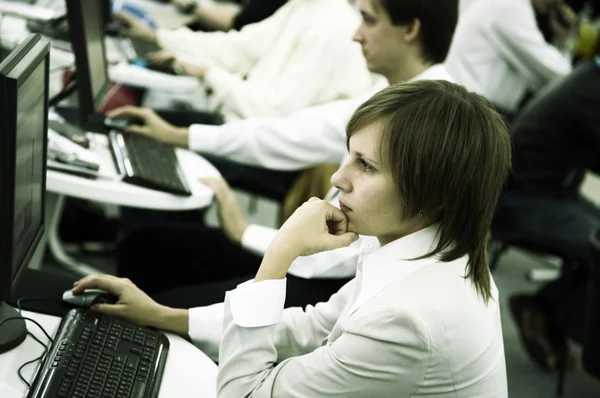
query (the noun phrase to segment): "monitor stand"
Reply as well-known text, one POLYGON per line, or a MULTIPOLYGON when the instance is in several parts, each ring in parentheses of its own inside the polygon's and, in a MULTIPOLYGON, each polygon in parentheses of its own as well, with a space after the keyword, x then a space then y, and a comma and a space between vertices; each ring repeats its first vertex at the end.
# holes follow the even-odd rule
POLYGON ((21 316, 16 310, 4 302, 0 302, 0 324, 3 324, 0 327, 0 354, 9 351, 18 346, 24 341, 27 336, 27 331, 25 321, 24 319, 9 319, 12 318, 20 318, 21 316))
POLYGON ((77 108, 62 106, 56 106, 55 110, 58 114, 64 118, 66 122, 75 125, 84 130, 90 132, 108 135, 109 130, 104 124, 105 115, 98 113, 89 116, 89 120, 84 124, 79 123, 79 114, 77 108))

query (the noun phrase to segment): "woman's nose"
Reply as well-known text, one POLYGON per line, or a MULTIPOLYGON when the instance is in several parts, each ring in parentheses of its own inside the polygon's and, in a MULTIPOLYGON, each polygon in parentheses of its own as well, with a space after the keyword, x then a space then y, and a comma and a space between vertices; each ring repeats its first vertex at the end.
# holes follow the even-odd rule
POLYGON ((341 191, 346 192, 350 191, 350 185, 345 175, 345 168, 343 164, 332 176, 331 178, 331 182, 333 186, 341 191))

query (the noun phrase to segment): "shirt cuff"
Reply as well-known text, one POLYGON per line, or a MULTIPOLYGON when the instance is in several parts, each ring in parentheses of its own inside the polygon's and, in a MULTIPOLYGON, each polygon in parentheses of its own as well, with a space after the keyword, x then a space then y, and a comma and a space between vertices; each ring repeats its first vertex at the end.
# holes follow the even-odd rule
POLYGON ((193 343, 207 355, 213 359, 218 359, 219 347, 223 332, 224 310, 224 302, 212 305, 203 307, 192 308, 188 310, 188 333, 193 343))
POLYGON ((211 154, 215 154, 218 145, 218 141, 220 133, 220 127, 218 126, 196 124, 190 126, 189 130, 188 145, 190 150, 211 154))
POLYGON ((237 326, 249 328, 269 326, 277 323, 281 321, 283 315, 283 311, 286 295, 286 279, 279 280, 268 280, 255 283, 251 280, 240 285, 234 290, 227 293, 229 297, 230 305, 233 321, 237 326))
POLYGON ((277 230, 275 229, 259 225, 250 224, 246 229, 242 237, 241 243, 243 247, 259 255, 264 255, 267 249, 277 232, 277 230))

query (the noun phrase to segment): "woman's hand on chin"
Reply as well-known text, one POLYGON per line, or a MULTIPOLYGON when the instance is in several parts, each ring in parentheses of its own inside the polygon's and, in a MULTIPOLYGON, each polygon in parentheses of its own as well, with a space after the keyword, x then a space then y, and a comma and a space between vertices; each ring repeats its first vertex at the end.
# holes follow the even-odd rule
POLYGON ((270 279, 280 279, 284 278, 292 262, 299 256, 305 256, 348 246, 358 238, 358 234, 348 231, 348 220, 346 215, 339 209, 328 202, 317 198, 311 198, 295 211, 293 215, 285 222, 269 246, 257 275, 256 281, 270 279))

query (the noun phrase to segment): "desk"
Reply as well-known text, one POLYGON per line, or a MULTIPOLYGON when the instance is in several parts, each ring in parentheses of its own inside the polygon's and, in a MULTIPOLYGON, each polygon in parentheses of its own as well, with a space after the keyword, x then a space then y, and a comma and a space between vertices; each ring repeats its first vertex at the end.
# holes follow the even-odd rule
MULTIPOLYGON (((159 394, 159 398, 188 397, 201 397, 205 398, 216 397, 216 384, 217 366, 205 355, 191 344, 179 336, 170 333, 166 333, 170 343, 170 347, 159 394)), ((30 336, 18 347, 6 353, 0 355, 0 380, 19 392, 25 393, 27 388, 18 377, 17 370, 22 364, 41 355, 43 348, 35 341, 30 336)), ((61 318, 24 311, 23 315, 39 322, 51 336, 54 336, 60 323, 61 318)), ((27 381, 32 382, 40 364, 26 367, 22 373, 27 381)), ((39 328, 31 322, 27 322, 28 330, 43 342, 48 341, 39 328)))
POLYGON ((108 145, 108 139, 106 135, 88 133, 90 140, 90 149, 98 156, 101 165, 98 173, 102 176, 97 179, 90 179, 48 169, 47 176, 46 217, 47 239, 52 254, 58 262, 68 269, 81 275, 97 274, 98 271, 70 257, 65 251, 59 237, 58 230, 64 206, 64 197, 68 196, 116 205, 158 210, 181 211, 205 208, 211 204, 213 199, 213 193, 211 189, 200 183, 198 179, 204 177, 219 177, 220 173, 207 161, 196 153, 182 149, 177 149, 177 155, 193 195, 185 197, 153 190, 122 182, 117 173, 108 145))

